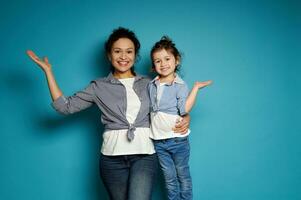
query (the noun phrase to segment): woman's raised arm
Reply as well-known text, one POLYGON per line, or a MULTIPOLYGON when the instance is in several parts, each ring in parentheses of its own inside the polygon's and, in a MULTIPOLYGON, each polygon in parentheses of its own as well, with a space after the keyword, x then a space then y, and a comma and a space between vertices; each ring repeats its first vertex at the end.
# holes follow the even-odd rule
POLYGON ((45 57, 42 59, 39 58, 33 51, 29 50, 28 49, 27 54, 32 60, 34 62, 43 70, 46 76, 47 81, 49 90, 51 95, 52 100, 54 101, 64 94, 62 92, 59 88, 56 82, 54 75, 52 71, 52 67, 50 63, 49 62, 47 57, 45 57))

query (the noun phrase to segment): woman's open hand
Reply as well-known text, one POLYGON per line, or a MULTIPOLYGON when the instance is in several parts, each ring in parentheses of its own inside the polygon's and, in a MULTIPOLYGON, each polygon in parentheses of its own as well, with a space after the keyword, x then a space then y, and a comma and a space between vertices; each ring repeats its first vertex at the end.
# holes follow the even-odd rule
POLYGON ((51 64, 49 62, 47 57, 45 57, 42 59, 39 58, 33 51, 29 50, 26 51, 28 52, 26 52, 29 57, 45 72, 51 70, 51 64))

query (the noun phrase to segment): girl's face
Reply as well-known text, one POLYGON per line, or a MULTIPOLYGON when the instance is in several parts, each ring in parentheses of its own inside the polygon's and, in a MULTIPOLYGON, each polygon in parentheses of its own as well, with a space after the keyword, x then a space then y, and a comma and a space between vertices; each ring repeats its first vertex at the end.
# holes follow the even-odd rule
POLYGON ((113 43, 110 54, 108 55, 109 59, 115 70, 114 73, 126 73, 130 72, 131 67, 134 65, 135 59, 135 48, 134 44, 130 39, 126 38, 121 38, 119 39, 113 43))
POLYGON ((174 74, 176 67, 179 63, 178 59, 176 59, 174 55, 168 51, 164 49, 156 51, 153 54, 153 63, 155 67, 155 71, 159 74, 160 77, 165 78, 169 77, 174 76, 174 74))

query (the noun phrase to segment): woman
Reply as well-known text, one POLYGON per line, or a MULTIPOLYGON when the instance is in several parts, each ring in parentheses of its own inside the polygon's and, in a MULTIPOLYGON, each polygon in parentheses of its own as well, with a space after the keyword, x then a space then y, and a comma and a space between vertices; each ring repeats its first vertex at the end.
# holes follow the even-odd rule
MULTIPOLYGON (((118 28, 112 32, 105 44, 105 48, 107 56, 112 66, 112 71, 107 77, 98 79, 93 81, 83 90, 78 92, 72 96, 65 97, 56 82, 47 57, 42 60, 31 51, 26 51, 29 56, 45 73, 53 102, 52 105, 58 112, 65 114, 71 114, 80 111, 89 107, 95 103, 101 111, 101 120, 105 128, 103 135, 103 142, 101 151, 100 166, 100 173, 104 184, 112 200, 146 200, 151 199, 151 192, 157 169, 157 158, 152 141, 149 137, 150 133, 150 128, 149 114, 150 102, 147 87, 149 79, 136 74, 133 67, 139 53, 140 45, 139 41, 133 32, 124 28, 118 28)), ((178 132, 185 133, 188 128, 189 116, 174 129, 178 132)))

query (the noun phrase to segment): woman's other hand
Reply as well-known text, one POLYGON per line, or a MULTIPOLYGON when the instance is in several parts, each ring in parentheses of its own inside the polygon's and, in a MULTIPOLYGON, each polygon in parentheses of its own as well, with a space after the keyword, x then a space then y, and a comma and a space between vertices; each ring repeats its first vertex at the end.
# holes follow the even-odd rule
POLYGON ((178 120, 174 128, 173 129, 174 132, 182 134, 186 134, 188 130, 190 122, 190 117, 188 113, 187 115, 183 116, 181 120, 178 120))
POLYGON ((47 57, 45 57, 42 59, 39 58, 33 51, 29 50, 27 50, 26 54, 27 52, 27 54, 32 60, 33 61, 45 72, 50 71, 51 69, 51 64, 49 62, 47 57))

